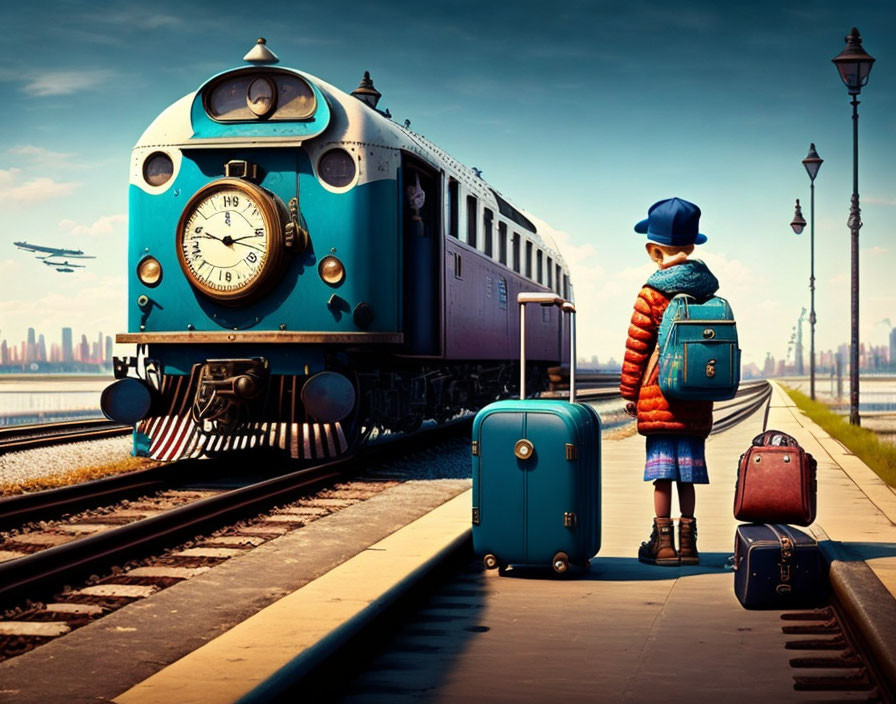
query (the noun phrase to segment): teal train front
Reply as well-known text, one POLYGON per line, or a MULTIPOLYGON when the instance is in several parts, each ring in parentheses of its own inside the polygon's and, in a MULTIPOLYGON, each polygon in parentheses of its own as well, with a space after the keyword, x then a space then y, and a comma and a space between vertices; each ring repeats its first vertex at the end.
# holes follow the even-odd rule
MULTIPOLYGON (((275 449, 310 462, 351 453, 373 428, 412 432, 425 418, 442 421, 512 393, 518 370, 514 363, 519 325, 512 303, 520 291, 553 291, 568 299, 573 296, 567 268, 547 225, 513 205, 472 171, 377 107, 380 96, 367 74, 351 95, 301 71, 276 66, 277 58, 260 39, 238 68, 221 73, 163 111, 142 134, 130 158, 128 328, 116 341, 137 344, 137 356, 115 360, 116 382, 103 393, 102 408, 109 418, 135 425, 135 454, 170 460, 257 448, 275 449)), ((542 309, 528 317, 531 389, 537 390, 563 354, 563 322, 555 309, 542 309)))

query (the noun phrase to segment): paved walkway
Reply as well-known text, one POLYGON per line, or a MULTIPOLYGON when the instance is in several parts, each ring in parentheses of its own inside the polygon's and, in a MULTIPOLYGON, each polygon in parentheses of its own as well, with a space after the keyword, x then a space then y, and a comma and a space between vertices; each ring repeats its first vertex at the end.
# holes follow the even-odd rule
MULTIPOLYGON (((700 702, 804 702, 845 701, 861 695, 795 692, 786 635, 781 632, 780 611, 744 611, 733 594, 733 573, 727 565, 737 523, 731 514, 738 457, 767 425, 763 410, 732 429, 708 439, 707 455, 711 484, 697 488, 697 511, 702 564, 694 567, 653 567, 637 563, 637 546, 649 533, 652 516, 652 485, 641 481, 645 440, 640 436, 606 440, 603 446, 603 545, 589 572, 578 579, 559 580, 546 573, 519 570, 502 577, 496 571, 484 572, 474 564, 459 581, 436 595, 417 623, 398 633, 398 645, 354 680, 333 682, 326 701, 341 696, 350 702, 457 701, 655 702, 658 697, 700 702)), ((896 589, 896 495, 865 466, 803 416, 777 387, 769 407, 767 426, 793 434, 819 461, 819 513, 815 533, 841 543, 844 562, 864 557, 892 594, 896 589)), ((157 701, 165 681, 173 697, 185 673, 220 672, 215 664, 254 659, 255 653, 242 647, 242 633, 265 628, 264 619, 282 620, 282 608, 274 605, 116 700, 157 701), (204 657, 203 668, 192 666, 204 657)), ((301 629, 302 618, 316 625, 336 614, 328 629, 342 629, 338 616, 343 596, 356 593, 357 575, 341 588, 333 574, 326 577, 332 607, 317 599, 308 615, 290 611, 289 620, 301 629)), ((438 549, 469 530, 468 510, 456 511, 439 542, 422 536, 438 549)), ((864 603, 873 620, 876 608, 886 616, 896 601, 874 597, 874 604, 864 603)), ((286 660, 301 651, 302 643, 279 642, 286 660)), ((219 693, 221 701, 232 701, 247 692, 240 688, 219 693)), ((410 541, 408 550, 419 556, 419 542, 410 541)), ((209 694, 214 686, 192 683, 209 694)), ((417 523, 400 531, 413 534, 417 523)), ((375 607, 377 596, 363 597, 375 607)), ((375 559, 370 550, 361 559, 375 559)), ((469 507, 469 496, 458 499, 469 507)))
POLYGON ((841 543, 845 558, 864 560, 892 595, 896 598, 896 492, 883 481, 857 457, 803 414, 776 383, 769 411, 768 427, 782 430, 794 436, 818 461, 818 510, 816 524, 830 539, 841 543))

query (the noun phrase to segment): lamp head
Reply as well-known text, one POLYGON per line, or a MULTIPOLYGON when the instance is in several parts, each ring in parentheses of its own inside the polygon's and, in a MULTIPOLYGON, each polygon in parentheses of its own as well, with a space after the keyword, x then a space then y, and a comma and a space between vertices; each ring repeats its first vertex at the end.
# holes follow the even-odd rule
POLYGON ((813 183, 823 161, 819 156, 816 150, 814 143, 811 142, 808 154, 802 161, 802 162, 811 180, 813 183))
POLYGON ((867 83, 871 68, 875 60, 863 50, 858 29, 853 27, 850 33, 845 39, 847 43, 839 55, 831 60, 836 66, 843 82, 847 87, 850 95, 857 95, 867 83))
POLYGON ((806 221, 802 216, 799 198, 796 202, 794 217, 790 224, 795 234, 800 235, 806 226, 806 221))

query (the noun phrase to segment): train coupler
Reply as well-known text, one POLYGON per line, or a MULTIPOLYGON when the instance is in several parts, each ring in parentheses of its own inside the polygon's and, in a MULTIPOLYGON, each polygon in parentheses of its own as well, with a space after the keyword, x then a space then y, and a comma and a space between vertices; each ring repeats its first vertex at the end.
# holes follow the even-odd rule
POLYGON ((236 427, 243 418, 245 410, 264 394, 269 376, 269 363, 262 358, 250 359, 225 359, 207 360, 200 368, 191 412, 194 421, 207 432, 215 428, 221 433, 236 427))

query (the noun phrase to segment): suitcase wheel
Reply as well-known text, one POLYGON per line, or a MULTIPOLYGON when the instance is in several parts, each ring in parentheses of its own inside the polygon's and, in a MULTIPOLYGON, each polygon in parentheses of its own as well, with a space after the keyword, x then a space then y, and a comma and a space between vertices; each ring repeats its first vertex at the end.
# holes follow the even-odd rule
POLYGON ((552 566, 555 572, 560 575, 566 574, 569 568, 569 559, 566 553, 559 552, 552 558, 552 566))
POLYGON ((497 568, 499 565, 497 558, 494 554, 488 554, 484 556, 483 561, 484 567, 489 570, 497 568))

